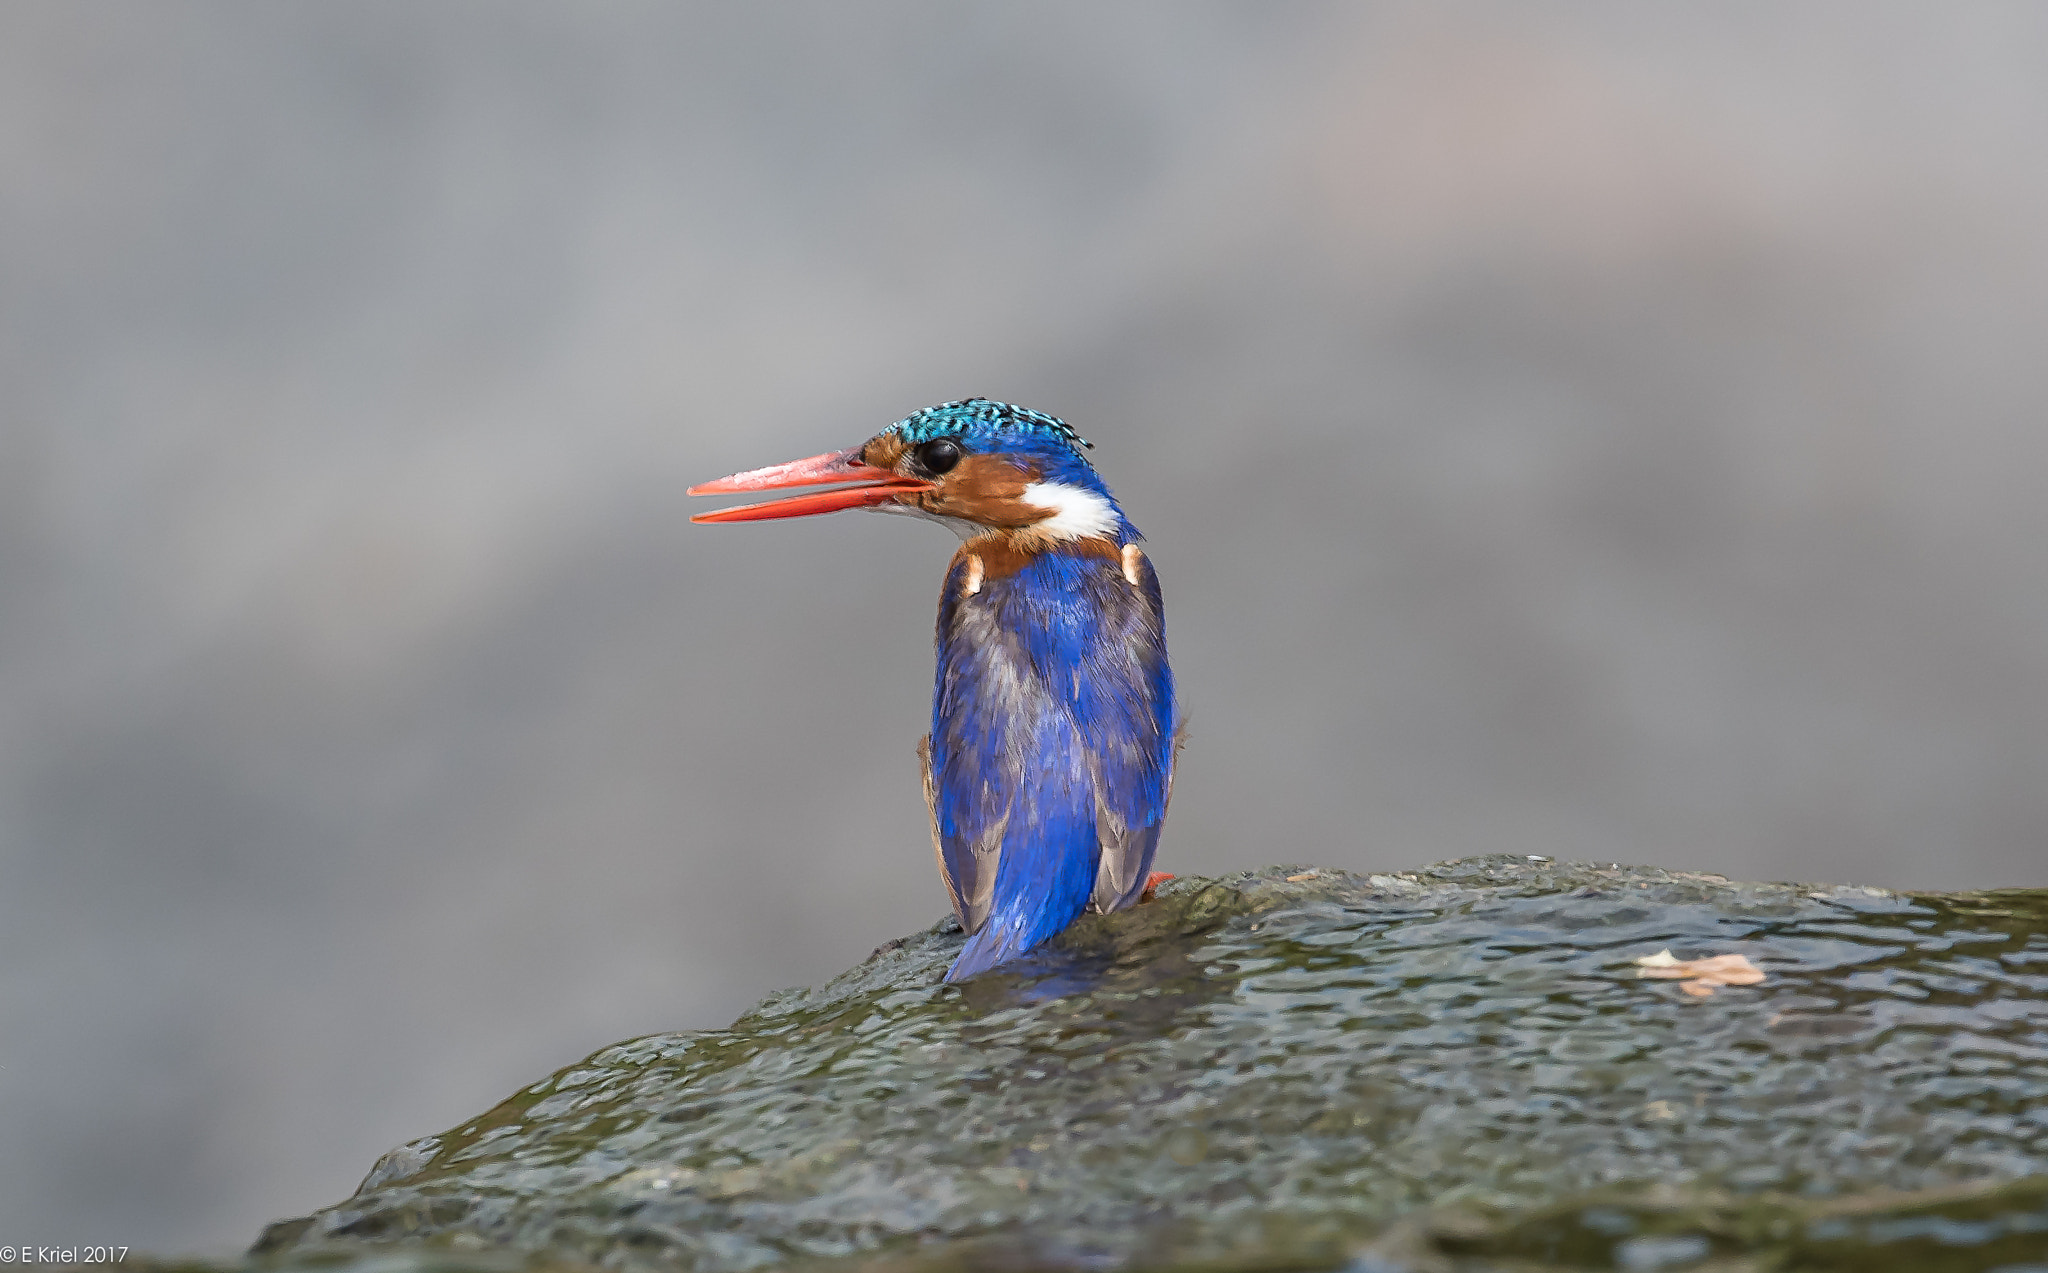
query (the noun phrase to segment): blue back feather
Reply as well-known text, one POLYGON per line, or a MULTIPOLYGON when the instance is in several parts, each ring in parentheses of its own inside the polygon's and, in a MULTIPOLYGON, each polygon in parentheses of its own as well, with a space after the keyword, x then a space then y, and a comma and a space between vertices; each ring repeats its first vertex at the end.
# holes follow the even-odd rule
POLYGON ((1175 709, 1157 581, 1147 564, 1140 587, 1132 588, 1116 561, 1063 546, 1040 553, 1014 575, 989 582, 972 598, 959 595, 963 565, 949 573, 940 609, 932 745, 938 832, 949 875, 966 892, 991 864, 996 869, 989 915, 948 972, 949 981, 966 977, 1022 953, 1070 924, 1086 907, 1095 888, 1103 837, 1128 828, 1123 851, 1135 855, 1135 885, 1113 900, 1115 906, 1134 901, 1150 866, 1170 787, 1175 709))

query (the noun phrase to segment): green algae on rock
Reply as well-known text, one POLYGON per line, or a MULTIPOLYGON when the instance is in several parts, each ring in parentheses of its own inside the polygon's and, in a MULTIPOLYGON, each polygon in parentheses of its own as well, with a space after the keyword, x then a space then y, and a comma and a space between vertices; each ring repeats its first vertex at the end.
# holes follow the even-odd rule
POLYGON ((1024 961, 954 987, 939 981, 962 937, 950 921, 890 945, 821 988, 776 993, 726 1030, 638 1039, 602 1050, 457 1128, 386 1154, 350 1200, 267 1231, 256 1252, 264 1261, 339 1258, 369 1242, 508 1250, 607 1268, 721 1270, 849 1259, 919 1267, 1337 1266, 1390 1269, 1765 1267, 1995 1269, 2048 1233, 2048 892, 1907 895, 1862 888, 1733 883, 1715 876, 1489 856, 1385 876, 1291 867, 1166 885, 1152 905, 1082 922, 1024 961), (1684 959, 1742 953, 1767 979, 1700 998, 1637 976, 1637 959, 1668 948, 1684 959), (1914 1243, 1941 1245, 1947 1264, 1913 1263, 1914 1243))

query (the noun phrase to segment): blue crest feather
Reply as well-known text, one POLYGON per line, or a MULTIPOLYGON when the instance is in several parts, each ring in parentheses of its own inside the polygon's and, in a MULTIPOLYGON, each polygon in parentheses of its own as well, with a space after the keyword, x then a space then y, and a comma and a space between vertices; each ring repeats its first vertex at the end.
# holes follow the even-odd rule
POLYGON ((1072 447, 1090 449, 1094 446, 1060 418, 1027 408, 984 398, 972 398, 924 408, 891 427, 908 442, 917 444, 942 436, 959 436, 982 432, 1011 432, 1057 439, 1072 447))

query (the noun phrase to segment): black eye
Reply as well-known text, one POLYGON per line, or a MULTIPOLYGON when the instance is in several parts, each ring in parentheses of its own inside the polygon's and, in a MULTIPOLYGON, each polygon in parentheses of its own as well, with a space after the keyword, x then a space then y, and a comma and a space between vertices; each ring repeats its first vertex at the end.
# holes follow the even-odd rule
POLYGON ((957 442, 949 438, 938 438, 919 445, 915 451, 916 462, 923 470, 935 476, 944 474, 956 466, 964 453, 957 442))

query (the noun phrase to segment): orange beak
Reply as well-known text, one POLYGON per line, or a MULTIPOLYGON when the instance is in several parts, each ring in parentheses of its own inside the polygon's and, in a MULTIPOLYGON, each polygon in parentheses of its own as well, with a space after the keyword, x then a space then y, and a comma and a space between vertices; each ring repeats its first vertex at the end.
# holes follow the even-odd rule
POLYGON ((722 494, 848 483, 835 489, 697 514, 691 520, 697 523, 737 522, 806 516, 860 507, 870 507, 933 488, 934 484, 864 463, 857 449, 822 455, 736 474, 688 488, 689 495, 722 494))

